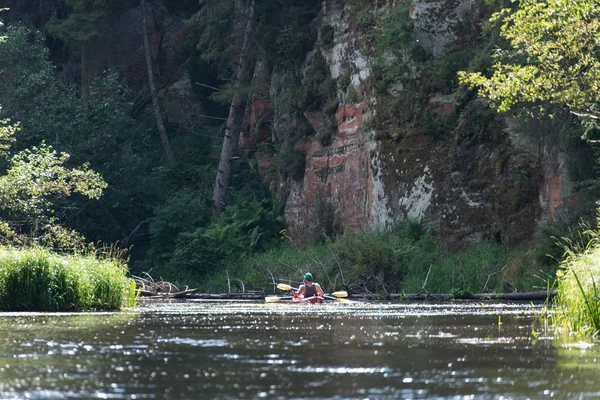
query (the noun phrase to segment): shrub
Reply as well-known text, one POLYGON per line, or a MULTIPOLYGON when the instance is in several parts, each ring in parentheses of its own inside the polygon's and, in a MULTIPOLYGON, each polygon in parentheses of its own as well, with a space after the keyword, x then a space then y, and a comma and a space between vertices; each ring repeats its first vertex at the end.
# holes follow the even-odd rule
MULTIPOLYGON (((245 282, 246 288, 269 289, 273 279, 277 282, 298 282, 306 271, 315 272, 321 284, 328 290, 346 289, 352 292, 362 292, 366 290, 376 293, 417 293, 423 291, 435 293, 502 291, 504 284, 504 272, 509 265, 516 251, 496 243, 480 243, 454 253, 420 221, 409 221, 391 232, 370 230, 354 232, 349 230, 342 236, 335 239, 326 238, 326 242, 309 247, 297 247, 292 242, 264 253, 255 253, 228 265, 230 277, 245 282)), ((225 273, 213 275, 205 284, 210 287, 227 287, 225 273)))
POLYGON ((57 255, 46 249, 40 248, 17 249, 0 247, 0 311, 56 311, 79 310, 112 310, 135 305, 135 282, 127 277, 127 266, 116 258, 97 258, 92 255, 57 255))
POLYGON ((600 273, 600 248, 599 243, 600 235, 599 231, 587 231, 585 235, 592 237, 585 249, 566 249, 566 256, 561 266, 564 268, 557 270, 557 296, 553 304, 554 313, 552 315, 552 319, 556 328, 566 328, 569 333, 596 336, 600 331, 600 299, 598 288, 600 273))

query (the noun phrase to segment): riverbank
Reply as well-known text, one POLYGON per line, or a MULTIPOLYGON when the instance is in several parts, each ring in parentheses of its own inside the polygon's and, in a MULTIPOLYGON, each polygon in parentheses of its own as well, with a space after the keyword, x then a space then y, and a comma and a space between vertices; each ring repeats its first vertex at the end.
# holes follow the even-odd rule
POLYGON ((336 239, 324 239, 321 243, 307 247, 298 246, 284 236, 280 245, 266 252, 258 252, 231 260, 227 267, 199 278, 191 272, 182 271, 173 281, 199 288, 201 292, 216 293, 245 292, 255 290, 269 292, 279 281, 298 286, 307 270, 312 272, 318 282, 328 290, 347 290, 352 293, 367 293, 375 296, 385 297, 391 293, 410 293, 451 294, 527 292, 547 289, 547 280, 553 280, 559 263, 546 255, 558 249, 552 241, 552 247, 542 245, 511 247, 497 243, 485 242, 473 244, 453 245, 418 223, 409 223, 393 232, 362 231, 349 233, 336 239))
POLYGON ((135 282, 127 276, 127 265, 122 261, 113 257, 100 257, 96 254, 80 254, 62 255, 56 254, 45 248, 27 248, 19 249, 0 246, 0 311, 69 311, 114 310, 135 305, 135 282))
MULTIPOLYGON (((429 294, 425 293, 415 294, 391 294, 386 298, 372 294, 358 293, 350 294, 344 298, 352 300, 374 301, 440 301, 445 302, 455 300, 496 301, 548 302, 557 296, 557 290, 550 291, 519 292, 505 293, 484 293, 442 294, 429 294)), ((154 295, 141 297, 137 300, 143 301, 190 300, 205 300, 210 301, 233 300, 264 301, 265 297, 274 295, 263 292, 229 293, 195 293, 189 292, 182 294, 161 293, 154 295)), ((286 293, 281 295, 285 297, 286 293)))
POLYGON ((555 312, 552 317, 555 326, 562 329, 579 335, 596 337, 600 332, 600 232, 593 230, 589 230, 583 233, 590 240, 585 247, 577 247, 573 249, 566 249, 566 256, 558 272, 557 289, 558 293, 555 304, 555 312))

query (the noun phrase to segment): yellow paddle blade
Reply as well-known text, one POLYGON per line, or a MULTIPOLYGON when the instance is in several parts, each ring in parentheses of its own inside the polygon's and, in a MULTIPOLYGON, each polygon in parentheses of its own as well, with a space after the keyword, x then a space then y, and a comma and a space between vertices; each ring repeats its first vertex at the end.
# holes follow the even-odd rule
POLYGON ((348 296, 348 292, 346 291, 339 291, 337 292, 333 292, 332 295, 336 297, 346 297, 348 296))
POLYGON ((337 302, 341 303, 350 304, 348 303, 353 303, 353 301, 342 298, 339 298, 338 297, 337 302))
POLYGON ((294 289, 291 286, 286 284, 281 283, 277 285, 277 288, 281 290, 288 291, 294 289))
POLYGON ((265 297, 265 301, 268 302, 277 302, 282 299, 280 298, 282 297, 272 296, 267 296, 269 297, 265 297))

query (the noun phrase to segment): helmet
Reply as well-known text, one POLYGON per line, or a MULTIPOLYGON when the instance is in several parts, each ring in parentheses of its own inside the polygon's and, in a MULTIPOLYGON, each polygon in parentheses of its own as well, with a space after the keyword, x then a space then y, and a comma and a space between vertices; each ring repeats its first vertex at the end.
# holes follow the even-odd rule
POLYGON ((312 281, 313 277, 311 273, 309 272, 307 272, 304 277, 304 281, 308 281, 306 280, 312 281))

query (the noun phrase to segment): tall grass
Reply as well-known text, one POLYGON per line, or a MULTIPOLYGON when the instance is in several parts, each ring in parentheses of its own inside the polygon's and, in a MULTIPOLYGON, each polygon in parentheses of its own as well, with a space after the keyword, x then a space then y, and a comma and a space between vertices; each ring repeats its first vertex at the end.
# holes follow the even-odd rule
POLYGON ((599 243, 600 233, 590 230, 584 233, 591 239, 585 248, 567 248, 565 258, 562 264, 563 268, 557 271, 557 296, 553 304, 552 320, 556 327, 566 329, 568 333, 573 333, 586 336, 597 336, 600 331, 600 300, 598 286, 600 275, 600 248, 599 243))
POLYGON ((127 277, 127 267, 122 261, 111 257, 98 258, 94 255, 59 255, 42 248, 19 249, 0 247, 0 311, 55 311, 78 310, 112 310, 135 305, 135 282, 127 277))
POLYGON ((310 271, 327 290, 347 289, 359 292, 369 291, 374 294, 426 292, 430 293, 499 292, 510 290, 531 290, 535 284, 543 284, 543 280, 532 278, 538 266, 530 263, 530 254, 520 249, 511 248, 495 243, 479 243, 454 252, 434 234, 418 224, 410 222, 391 232, 368 230, 347 233, 342 237, 313 246, 301 248, 289 243, 264 253, 258 253, 232 263, 227 267, 227 273, 216 273, 203 282, 203 289, 211 291, 237 291, 241 288, 237 280, 244 282, 246 289, 265 289, 271 293, 275 282, 298 284, 305 272, 310 271))

